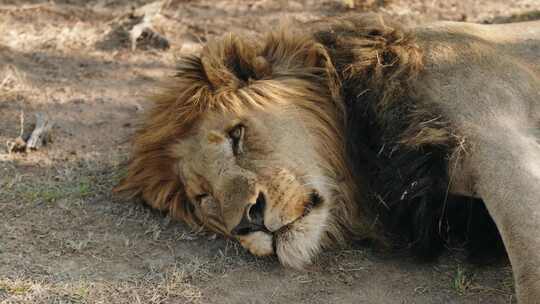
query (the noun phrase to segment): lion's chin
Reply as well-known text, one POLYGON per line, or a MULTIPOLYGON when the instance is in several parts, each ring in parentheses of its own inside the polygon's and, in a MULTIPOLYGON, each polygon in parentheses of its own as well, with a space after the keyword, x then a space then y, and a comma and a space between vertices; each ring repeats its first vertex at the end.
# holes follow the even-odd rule
POLYGON ((280 262, 285 266, 300 270, 304 269, 311 264, 322 248, 323 238, 327 229, 329 217, 329 212, 324 208, 318 208, 302 218, 281 229, 273 234, 260 231, 254 232, 239 238, 241 245, 255 255, 260 256, 266 256, 276 254, 280 262))
POLYGON ((311 211, 310 214, 295 222, 285 230, 275 235, 275 247, 276 253, 281 263, 285 266, 297 269, 302 269, 311 264, 322 248, 323 242, 323 238, 327 230, 329 217, 329 213, 324 207, 311 211))

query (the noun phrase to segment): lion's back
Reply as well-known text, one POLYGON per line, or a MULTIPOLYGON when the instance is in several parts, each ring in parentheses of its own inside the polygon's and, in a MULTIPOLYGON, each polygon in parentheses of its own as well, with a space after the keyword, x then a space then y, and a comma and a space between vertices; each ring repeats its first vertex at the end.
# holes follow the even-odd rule
POLYGON ((540 73, 540 21, 536 21, 502 24, 496 24, 490 25, 458 22, 444 21, 417 27, 413 30, 418 38, 420 43, 439 44, 459 44, 457 47, 464 49, 471 43, 482 43, 508 56, 512 56, 521 59, 533 68, 540 73))
POLYGON ((417 88, 422 97, 420 101, 439 108, 447 119, 463 129, 470 129, 472 124, 477 124, 482 127, 501 116, 519 118, 523 121, 532 120, 535 124, 540 118, 540 21, 498 25, 486 25, 451 22, 440 22, 414 29, 417 41, 424 53, 424 71, 420 77, 417 88))

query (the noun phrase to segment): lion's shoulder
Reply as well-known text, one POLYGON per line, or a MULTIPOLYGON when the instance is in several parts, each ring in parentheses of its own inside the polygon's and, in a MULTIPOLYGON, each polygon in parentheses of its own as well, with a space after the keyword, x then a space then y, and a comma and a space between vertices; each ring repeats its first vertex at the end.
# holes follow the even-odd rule
POLYGON ((468 129, 467 124, 481 122, 488 123, 485 119, 498 119, 492 115, 487 114, 496 112, 507 115, 521 115, 515 111, 522 109, 509 101, 528 99, 532 101, 540 98, 540 22, 526 22, 511 24, 489 25, 455 22, 440 22, 411 29, 416 43, 422 51, 423 69, 416 81, 414 87, 419 97, 415 103, 436 110, 449 122, 464 130, 468 129))
POLYGON ((347 135, 349 156, 356 171, 368 176, 375 201, 383 201, 381 214, 388 213, 386 225, 401 232, 408 231, 407 239, 412 247, 422 255, 431 255, 441 248, 449 235, 440 234, 439 223, 443 222, 447 231, 459 231, 460 224, 453 221, 452 217, 462 219, 461 214, 479 223, 488 223, 479 230, 490 229, 493 225, 483 207, 473 212, 467 213, 473 200, 465 202, 448 194, 449 178, 449 160, 472 142, 468 137, 466 124, 482 124, 483 120, 492 118, 489 114, 528 108, 509 103, 517 97, 540 101, 537 65, 539 60, 537 30, 515 36, 510 34, 520 28, 526 31, 528 25, 492 26, 450 22, 407 28, 377 18, 366 24, 347 21, 318 36, 331 52, 342 81, 342 92, 347 111, 347 135))

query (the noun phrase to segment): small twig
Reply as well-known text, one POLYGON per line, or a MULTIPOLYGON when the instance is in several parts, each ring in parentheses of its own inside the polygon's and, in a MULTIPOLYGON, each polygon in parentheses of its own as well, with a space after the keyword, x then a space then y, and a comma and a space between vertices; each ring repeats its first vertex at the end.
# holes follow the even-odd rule
POLYGON ((2 81, 1 83, 0 81, 0 88, 4 86, 10 78, 11 75, 7 74, 9 75, 6 75, 2 81))
POLYGON ((22 138, 23 138, 24 130, 24 112, 22 109, 20 112, 20 130, 19 137, 22 138))

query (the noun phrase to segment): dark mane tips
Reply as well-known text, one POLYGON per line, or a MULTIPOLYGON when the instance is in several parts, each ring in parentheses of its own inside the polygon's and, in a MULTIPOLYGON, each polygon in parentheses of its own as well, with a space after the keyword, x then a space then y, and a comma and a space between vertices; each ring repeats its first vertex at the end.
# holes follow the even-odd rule
POLYGON ((349 87, 357 96, 369 91, 376 94, 378 110, 383 111, 389 108, 393 102, 397 102, 400 95, 406 92, 408 82, 417 77, 423 66, 421 49, 415 44, 414 36, 401 26, 375 14, 349 16, 339 19, 332 19, 328 22, 322 21, 316 26, 320 29, 314 32, 314 38, 326 47, 343 82, 348 82, 355 85, 349 87))

